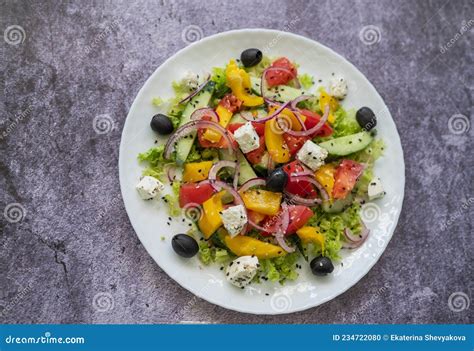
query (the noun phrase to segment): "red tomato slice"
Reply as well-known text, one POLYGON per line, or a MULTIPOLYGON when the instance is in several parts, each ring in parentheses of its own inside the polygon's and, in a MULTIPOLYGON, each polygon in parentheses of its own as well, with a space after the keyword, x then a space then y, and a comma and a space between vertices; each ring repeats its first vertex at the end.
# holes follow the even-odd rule
POLYGON ((281 68, 284 70, 272 70, 267 72, 265 76, 268 86, 272 87, 273 86, 282 85, 286 84, 297 76, 297 69, 287 58, 283 57, 276 60, 272 63, 271 67, 276 68, 281 68))
POLYGON ((258 224, 262 222, 266 217, 266 215, 260 213, 247 209, 247 215, 249 219, 250 220, 255 223, 258 224))
POLYGON ((335 177, 335 181, 333 190, 332 194, 335 199, 341 199, 346 197, 352 190, 363 171, 364 167, 363 165, 351 160, 345 160, 342 161, 336 170, 335 177))
POLYGON ((297 180, 297 178, 291 176, 291 174, 303 171, 305 169, 296 161, 292 161, 294 162, 289 163, 282 168, 289 177, 285 190, 292 194, 298 195, 307 198, 313 198, 317 197, 317 193, 313 186, 310 182, 306 181, 297 180))
POLYGON ((179 204, 181 208, 188 204, 192 203, 197 204, 201 204, 205 201, 209 199, 214 193, 214 188, 209 184, 205 184, 201 185, 193 183, 189 183, 187 184, 183 184, 180 189, 179 196, 179 204))
POLYGON ((237 112, 240 109, 243 102, 236 97, 232 94, 228 94, 223 97, 219 103, 222 106, 233 113, 237 112))
MULTIPOLYGON (((304 116, 306 116, 306 119, 304 123, 306 128, 309 129, 313 127, 319 123, 321 119, 321 116, 316 113, 313 112, 308 110, 302 109, 301 111, 304 116)), ((331 135, 333 132, 332 128, 331 128, 327 122, 326 122, 320 130, 312 135, 310 137, 319 136, 325 137, 331 135)))
MULTIPOLYGON (((308 207, 300 205, 288 205, 290 219, 288 228, 287 229, 285 235, 290 235, 296 232, 300 228, 304 226, 313 215, 312 210, 308 207)), ((269 236, 277 230, 277 227, 280 223, 279 213, 278 215, 269 217, 263 221, 262 227, 266 229, 265 233, 260 233, 264 236, 269 236)))
POLYGON ((284 133, 283 136, 284 140, 288 147, 290 154, 293 156, 298 152, 306 141, 312 139, 308 136, 293 136, 286 133, 284 133))

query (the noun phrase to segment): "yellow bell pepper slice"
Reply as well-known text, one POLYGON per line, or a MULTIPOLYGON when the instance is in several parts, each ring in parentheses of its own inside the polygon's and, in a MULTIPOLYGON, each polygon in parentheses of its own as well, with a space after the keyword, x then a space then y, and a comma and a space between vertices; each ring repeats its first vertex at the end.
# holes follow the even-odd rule
POLYGON ((198 182, 204 180, 208 178, 209 170, 213 165, 213 161, 204 161, 198 162, 188 163, 184 164, 183 177, 183 182, 198 182))
POLYGON ((227 66, 225 71, 227 84, 237 98, 242 101, 244 106, 253 107, 258 106, 263 104, 264 102, 263 98, 249 93, 251 88, 250 77, 246 71, 238 67, 234 60, 231 60, 227 66))
POLYGON ((309 226, 304 226, 296 231, 297 236, 299 237, 304 244, 313 243, 318 244, 321 248, 323 253, 325 249, 325 236, 319 232, 317 228, 309 226))
POLYGON ((200 230, 206 239, 207 239, 223 224, 221 219, 220 212, 223 210, 222 197, 226 192, 222 191, 212 196, 210 199, 209 199, 204 202, 202 206, 203 208, 203 212, 201 217, 198 222, 200 230))
POLYGON ((332 124, 335 122, 335 117, 333 113, 338 109, 339 105, 338 101, 324 90, 321 90, 319 101, 319 107, 321 111, 324 111, 326 105, 329 105, 329 109, 330 109, 328 118, 328 122, 332 124))
POLYGON ((291 157, 283 138, 283 133, 274 118, 265 122, 265 141, 266 147, 270 155, 274 162, 279 163, 285 163, 289 162, 291 157))
MULTIPOLYGON (((233 115, 233 113, 221 105, 217 105, 216 112, 219 117, 219 124, 225 128, 228 124, 233 115)), ((219 133, 211 129, 207 129, 203 135, 203 138, 211 142, 215 143, 219 142, 222 137, 219 133)))
POLYGON ((334 181, 334 176, 336 171, 336 167, 332 164, 328 164, 321 166, 315 173, 315 177, 318 182, 324 187, 329 196, 332 202, 333 197, 332 196, 332 195, 335 179, 334 181))
POLYGON ((247 209, 263 214, 268 215, 276 215, 279 211, 282 198, 282 194, 274 192, 263 190, 247 190, 241 194, 241 196, 247 209))
POLYGON ((261 259, 267 259, 286 255, 286 253, 280 246, 267 243, 251 237, 239 235, 232 238, 228 235, 224 236, 224 241, 226 245, 235 255, 240 256, 254 255, 261 259))

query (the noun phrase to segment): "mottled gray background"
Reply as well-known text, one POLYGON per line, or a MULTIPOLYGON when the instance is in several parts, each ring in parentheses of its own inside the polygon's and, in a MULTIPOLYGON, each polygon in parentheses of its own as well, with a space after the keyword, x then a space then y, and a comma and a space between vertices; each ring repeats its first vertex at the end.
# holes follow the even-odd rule
POLYGON ((473 320, 472 306, 466 305, 473 297, 473 163, 472 145, 473 25, 474 3, 470 1, 321 1, 309 3, 294 1, 189 1, 141 1, 47 2, 1 0, 0 5, 1 52, 0 195, 1 246, 0 263, 0 323, 174 323, 186 321, 220 323, 467 323, 473 320), (290 30, 318 41, 332 48, 357 66, 377 88, 389 107, 400 132, 406 163, 406 196, 398 227, 384 255, 367 276, 345 294, 317 308, 296 314, 270 317, 247 315, 226 310, 196 298, 169 278, 148 255, 131 227, 121 200, 118 177, 118 149, 123 125, 131 103, 148 76, 168 57, 197 38, 233 29, 255 27, 282 29, 295 18, 300 18, 290 30), (112 127, 93 128, 96 116, 113 123, 112 127), (104 297, 94 306, 93 297, 104 297))

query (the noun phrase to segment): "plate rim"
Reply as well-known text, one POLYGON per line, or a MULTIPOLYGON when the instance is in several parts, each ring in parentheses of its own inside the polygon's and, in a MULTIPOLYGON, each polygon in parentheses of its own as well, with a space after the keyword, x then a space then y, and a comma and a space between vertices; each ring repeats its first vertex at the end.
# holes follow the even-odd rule
POLYGON ((245 314, 260 315, 286 315, 307 310, 313 308, 317 307, 343 294, 362 280, 381 258, 392 238, 398 225, 399 218, 402 211, 405 197, 406 170, 404 152, 397 126, 385 101, 371 82, 358 68, 343 56, 324 44, 299 34, 272 29, 268 29, 256 27, 248 27, 250 28, 236 29, 217 33, 203 38, 184 47, 177 51, 160 64, 146 80, 140 88, 129 108, 122 130, 119 149, 118 166, 120 190, 125 209, 130 223, 136 235, 148 254, 158 266, 163 271, 176 283, 183 288, 199 298, 219 307, 245 314), (365 80, 369 86, 380 99, 389 116, 395 127, 396 135, 395 143, 400 145, 401 159, 401 164, 403 172, 402 187, 401 197, 400 202, 400 210, 395 214, 394 219, 395 224, 393 230, 380 252, 371 263, 366 266, 358 280, 333 294, 328 296, 314 304, 306 304, 300 307, 281 312, 274 310, 263 312, 253 312, 234 306, 225 306, 204 296, 199 290, 194 291, 180 283, 171 272, 160 265, 154 258, 150 251, 143 243, 130 217, 130 210, 125 200, 123 184, 125 184, 124 179, 122 157, 125 148, 124 135, 127 126, 131 119, 129 119, 131 111, 138 105, 139 98, 144 94, 145 88, 158 75, 161 68, 174 58, 177 54, 184 54, 195 46, 218 38, 246 32, 263 32, 276 35, 285 35, 305 41, 309 44, 319 46, 347 64, 351 66, 355 73, 365 80))

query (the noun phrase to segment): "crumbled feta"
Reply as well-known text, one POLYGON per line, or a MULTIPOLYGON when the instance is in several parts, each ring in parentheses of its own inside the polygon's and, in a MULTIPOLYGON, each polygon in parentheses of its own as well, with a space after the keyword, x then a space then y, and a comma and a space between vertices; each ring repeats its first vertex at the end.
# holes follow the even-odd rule
POLYGON ((149 176, 144 176, 137 185, 136 188, 138 192, 142 199, 147 200, 154 198, 159 192, 163 191, 164 187, 164 186, 160 181, 153 177, 149 176))
POLYGON ((226 269, 226 277, 229 282, 234 285, 241 288, 249 284, 252 280, 258 271, 259 263, 257 256, 241 256, 236 259, 229 264, 226 269))
POLYGON ((337 77, 330 80, 330 94, 336 98, 339 99, 343 99, 347 94, 348 88, 346 80, 343 77, 339 76, 341 77, 337 77))
POLYGON ((221 216, 223 224, 229 233, 230 236, 233 237, 239 234, 247 223, 247 217, 246 212, 243 205, 236 205, 238 206, 233 206, 226 209, 221 212, 221 216))
POLYGON ((324 164, 324 159, 329 155, 326 149, 320 147, 312 141, 308 140, 298 152, 297 155, 297 159, 310 168, 314 171, 316 170, 324 164))
POLYGON ((197 89, 199 85, 199 75, 190 71, 186 71, 186 73, 182 80, 184 84, 188 87, 190 91, 197 89))
POLYGON ((256 131, 251 122, 248 122, 239 128, 234 132, 234 136, 240 147, 243 153, 247 153, 257 149, 260 147, 260 140, 258 135, 256 131))
POLYGON ((380 178, 376 177, 374 177, 370 182, 368 186, 368 194, 369 200, 373 200, 384 196, 385 194, 380 178))

